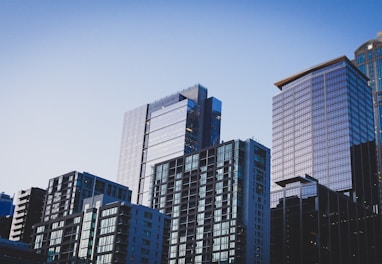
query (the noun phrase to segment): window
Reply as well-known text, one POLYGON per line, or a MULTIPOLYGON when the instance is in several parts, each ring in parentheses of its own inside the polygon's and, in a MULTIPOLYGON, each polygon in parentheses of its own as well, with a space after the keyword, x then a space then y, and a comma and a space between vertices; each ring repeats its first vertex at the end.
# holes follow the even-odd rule
POLYGON ((152 213, 148 212, 144 212, 144 217, 147 218, 152 219, 153 215, 152 213))
POLYGON ((112 251, 113 249, 113 244, 114 236, 112 235, 108 235, 110 236, 101 237, 99 240, 98 246, 97 249, 97 253, 100 253, 108 251, 112 251))
POLYGON ((103 219, 101 220, 100 227, 100 235, 113 232, 115 229, 116 217, 110 217, 112 218, 103 219))

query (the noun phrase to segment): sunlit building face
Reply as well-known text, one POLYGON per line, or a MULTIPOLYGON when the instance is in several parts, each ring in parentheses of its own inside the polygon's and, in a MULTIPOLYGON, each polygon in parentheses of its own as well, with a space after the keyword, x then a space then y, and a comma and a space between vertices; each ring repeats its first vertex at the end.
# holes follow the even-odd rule
POLYGON ((118 174, 118 182, 127 186, 132 190, 132 201, 144 205, 149 205, 150 178, 153 166, 157 163, 219 143, 220 137, 221 102, 213 97, 207 98, 207 89, 199 85, 190 88, 164 98, 154 102, 137 108, 126 113, 124 123, 120 155, 119 169, 118 174))
MULTIPOLYGON (((378 202, 376 168, 372 95, 371 90, 367 83, 367 79, 345 56, 337 59, 324 63, 276 83, 281 92, 273 98, 273 130, 272 163, 272 183, 297 176, 310 175, 317 179, 319 183, 333 190, 341 192, 351 196, 353 200, 370 207, 376 207, 378 202)), ((274 184, 271 189, 275 190, 280 188, 274 184)))

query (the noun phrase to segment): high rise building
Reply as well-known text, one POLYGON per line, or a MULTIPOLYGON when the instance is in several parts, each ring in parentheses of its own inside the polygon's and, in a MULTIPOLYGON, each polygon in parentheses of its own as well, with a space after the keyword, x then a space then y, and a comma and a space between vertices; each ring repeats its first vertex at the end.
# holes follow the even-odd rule
POLYGON ((358 68, 361 71, 370 79, 369 84, 372 89, 374 106, 375 129, 376 137, 377 151, 378 165, 378 169, 381 174, 382 171, 382 31, 378 33, 376 39, 369 40, 362 44, 355 52, 355 58, 354 63, 358 68))
POLYGON ((43 206, 46 190, 38 188, 31 188, 27 190, 23 190, 19 191, 17 197, 15 205, 15 211, 13 217, 9 238, 11 240, 24 242, 30 244, 32 240, 32 226, 37 223, 40 222, 42 213, 43 206))
POLYGON ((104 194, 111 201, 117 200, 130 202, 131 198, 131 192, 128 187, 119 184, 85 172, 81 173, 76 171, 72 171, 63 175, 50 179, 45 199, 41 221, 44 222, 49 220, 79 212, 82 210, 83 201, 85 198, 92 197, 98 194, 104 194))
POLYGON ((372 92, 368 84, 368 79, 347 57, 339 57, 296 74, 274 84, 282 91, 273 98, 273 143, 271 209, 272 220, 271 241, 271 263, 380 263, 381 257, 377 249, 381 247, 381 228, 378 215, 379 211, 378 187, 380 183, 378 178, 374 126, 372 92), (312 175, 304 178, 299 175, 312 175))
POLYGON ((169 252, 169 263, 269 263, 269 225, 270 153, 268 148, 252 140, 243 141, 237 140, 223 143, 156 164, 154 168, 151 202, 152 207, 171 217, 169 252))
POLYGON ((152 173, 152 166, 156 163, 185 154, 219 143, 220 139, 221 102, 214 97, 207 98, 207 89, 198 84, 182 91, 149 104, 144 105, 125 113, 117 181, 122 184, 128 186, 132 191, 132 201, 139 204, 148 205, 149 203, 150 177, 152 173))
POLYGON ((40 223, 35 226, 33 249, 38 253, 46 256, 46 263, 59 264, 75 263, 79 264, 83 263, 148 264, 167 264, 168 239, 170 218, 151 208, 139 205, 134 205, 129 202, 116 201, 112 202, 105 195, 101 194, 84 199, 82 211, 76 213, 59 217, 40 223))
MULTIPOLYGON (((273 115, 272 182, 277 182, 293 178, 298 175, 310 175, 317 179, 320 184, 351 197, 353 201, 368 208, 372 208, 374 212, 378 212, 378 180, 377 173, 372 96, 367 77, 344 56, 321 64, 289 77, 274 84, 280 89, 280 93, 273 97, 273 115)), ((282 187, 272 184, 272 191, 282 187)))
POLYGON ((271 264, 288 263, 298 264, 311 263, 323 264, 374 263, 381 263, 381 235, 378 215, 363 206, 353 202, 348 196, 331 190, 320 184, 313 178, 306 176, 277 182, 283 189, 272 192, 271 205, 271 264))
POLYGON ((355 50, 355 58, 354 62, 360 71, 361 70, 370 80, 369 84, 374 92, 377 93, 382 91, 382 31, 377 33, 377 38, 375 39, 368 40, 355 50))

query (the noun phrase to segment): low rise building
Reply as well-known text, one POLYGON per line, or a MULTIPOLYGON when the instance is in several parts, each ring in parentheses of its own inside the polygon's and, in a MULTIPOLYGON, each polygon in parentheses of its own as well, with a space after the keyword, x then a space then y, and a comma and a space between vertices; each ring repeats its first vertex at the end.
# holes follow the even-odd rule
POLYGON ((33 248, 36 252, 47 256, 47 263, 63 264, 70 263, 131 263, 144 264, 142 263, 162 264, 167 263, 168 231, 170 218, 153 209, 143 206, 121 201, 110 202, 108 197, 104 195, 96 195, 83 200, 83 210, 77 213, 55 218, 48 221, 37 224, 35 230, 33 248))
POLYGON ((271 264, 285 263, 302 264, 306 263, 339 264, 355 263, 359 264, 366 263, 381 263, 381 240, 379 216, 370 209, 355 202, 349 197, 339 192, 332 191, 327 187, 318 183, 317 179, 307 176, 291 178, 276 182, 282 189, 271 193, 271 264))

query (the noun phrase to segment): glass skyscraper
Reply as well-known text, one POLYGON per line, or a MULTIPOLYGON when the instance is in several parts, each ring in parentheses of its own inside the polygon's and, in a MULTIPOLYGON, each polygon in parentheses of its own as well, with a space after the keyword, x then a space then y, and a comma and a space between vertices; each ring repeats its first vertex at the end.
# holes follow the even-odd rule
MULTIPOLYGON (((378 182, 375 149, 375 143, 372 94, 367 78, 347 57, 341 57, 311 68, 276 83, 281 92, 273 97, 272 182, 276 182, 307 174, 313 176, 322 185, 351 197, 353 201, 363 205, 367 208, 373 208, 374 212, 378 212, 378 182)), ((276 190, 282 188, 273 183, 272 189, 276 190)))
POLYGON ((156 163, 213 145, 218 144, 220 140, 221 102, 213 97, 207 98, 207 89, 198 84, 189 88, 149 104, 144 105, 125 113, 117 181, 122 184, 128 186, 132 191, 132 202, 149 206, 150 177, 152 173, 152 168, 156 163))
POLYGON ((368 84, 368 78, 346 57, 339 57, 291 76, 274 84, 280 89, 280 93, 273 97, 273 124, 271 218, 271 263, 380 263, 381 255, 379 251, 381 240, 378 191, 379 179, 377 172, 376 146, 375 141, 372 90, 368 84))
POLYGON ((358 68, 361 71, 370 79, 369 84, 372 88, 374 105, 375 128, 377 148, 378 167, 380 173, 382 170, 382 103, 382 31, 377 33, 377 38, 367 41, 360 46, 355 52, 355 58, 354 63, 358 68))

